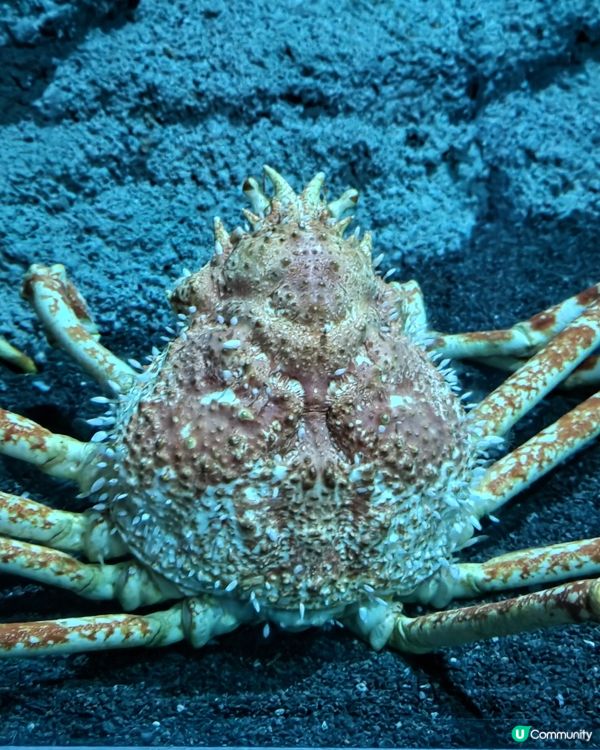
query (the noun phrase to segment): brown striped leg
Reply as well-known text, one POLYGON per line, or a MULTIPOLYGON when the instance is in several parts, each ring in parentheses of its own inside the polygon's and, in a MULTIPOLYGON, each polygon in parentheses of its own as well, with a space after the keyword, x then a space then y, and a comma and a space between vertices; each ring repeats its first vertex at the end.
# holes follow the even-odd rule
POLYGON ((4 337, 0 336, 0 360, 3 360, 12 366, 27 373, 35 373, 37 369, 33 360, 10 344, 4 337))
POLYGON ((126 610, 131 610, 147 605, 178 597, 178 592, 170 585, 152 577, 142 565, 132 560, 111 564, 84 563, 61 551, 8 538, 0 537, 0 572, 16 575, 71 591, 87 598, 104 600, 118 599, 126 610))
MULTIPOLYGON (((595 300, 570 324, 565 327, 552 341, 470 412, 469 417, 476 432, 486 436, 497 434, 503 435, 526 413, 594 350, 600 341, 600 301, 595 300)), ((600 392, 595 394, 551 425, 545 428, 527 442, 493 464, 474 488, 474 511, 478 518, 493 512, 540 477, 600 435, 600 392)))
POLYGON ((491 465, 473 490, 474 514, 480 518, 497 510, 509 500, 574 453, 587 445, 600 434, 600 391, 583 402, 552 424, 543 429, 529 440, 491 465))
POLYGON ((511 361, 515 363, 522 359, 521 364, 538 351, 580 315, 593 303, 600 299, 600 284, 596 284, 574 296, 535 315, 528 320, 520 322, 508 329, 450 334, 432 333, 434 339, 430 345, 432 349, 451 359, 472 359, 493 364, 504 369, 511 361))
POLYGON ((536 548, 526 549, 498 556, 482 563, 462 563, 454 565, 450 571, 445 570, 442 577, 433 577, 420 586, 410 600, 439 608, 444 607, 452 600, 458 598, 474 598, 482 594, 525 587, 560 583, 570 578, 592 577, 600 578, 600 537, 536 548))
POLYGON ((590 387, 600 384, 600 356, 596 355, 592 355, 586 359, 568 376, 566 380, 561 383, 561 389, 568 389, 590 387))
POLYGON ((181 640, 180 614, 174 607, 158 616, 120 614, 20 623, 12 623, 0 624, 0 657, 25 657, 85 652, 127 647, 168 645, 181 640))
POLYGON ((69 353, 77 363, 109 392, 127 392, 132 387, 139 377, 133 368, 118 358, 98 342, 99 335, 90 315, 85 301, 72 283, 68 280, 64 267, 58 264, 47 266, 34 264, 29 269, 25 278, 23 295, 31 301, 44 326, 49 340, 69 353))
POLYGON ((475 515, 479 518, 494 512, 509 500, 577 451, 582 449, 600 434, 600 391, 591 396, 555 422, 539 432, 522 445, 501 458, 490 466, 473 490, 474 509, 475 515))
POLYGON ((600 621, 600 580, 579 580, 537 592, 501 601, 432 613, 412 618, 404 615, 400 609, 390 606, 387 615, 371 616, 371 611, 381 607, 368 605, 362 615, 344 619, 344 624, 367 640, 377 649, 389 646, 403 652, 422 653, 437 649, 451 647, 489 638, 520 633, 555 625, 600 621))
MULTIPOLYGON (((586 358, 567 378, 558 384, 557 388, 562 391, 567 390, 572 390, 577 388, 596 387, 600 384, 600 356, 596 355, 591 355, 586 358)), ((501 357, 479 358, 478 362, 483 365, 509 372, 515 372, 523 366, 527 362, 527 358, 508 357, 501 357)))
POLYGON ((0 409, 0 453, 15 458, 29 462, 44 472, 52 476, 77 482, 82 489, 87 489, 93 478, 93 468, 91 464, 97 455, 98 449, 96 443, 85 443, 68 436, 52 433, 31 420, 14 413, 0 409))
POLYGON ((27 541, 39 543, 62 551, 82 553, 88 560, 101 561, 126 555, 128 549, 106 519, 99 513, 92 511, 77 513, 54 509, 25 497, 0 492, 0 534, 27 541))
POLYGON ((553 338, 550 342, 481 402, 469 413, 469 420, 485 435, 505 435, 510 429, 517 422, 591 354, 600 343, 600 300, 596 300, 587 307, 585 311, 553 338))
POLYGON ((401 651, 421 653, 440 648, 450 647, 497 636, 505 636, 556 625, 600 621, 600 580, 580 580, 537 592, 497 602, 456 609, 410 618, 401 614, 397 617, 387 645, 401 651))
POLYGON ((183 600, 166 610, 145 615, 119 614, 23 623, 0 624, 0 656, 29 656, 51 654, 74 653, 142 646, 165 646, 186 639, 195 647, 201 647, 213 638, 236 629, 239 625, 252 619, 247 607, 207 596, 183 600))

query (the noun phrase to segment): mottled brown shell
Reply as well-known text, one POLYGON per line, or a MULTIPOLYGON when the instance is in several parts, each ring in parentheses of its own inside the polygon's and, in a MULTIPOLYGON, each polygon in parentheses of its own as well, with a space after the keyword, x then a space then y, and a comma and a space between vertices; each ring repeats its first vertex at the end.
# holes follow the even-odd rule
POLYGON ((367 594, 406 593, 450 561, 452 552, 470 530, 469 485, 473 452, 459 400, 413 334, 396 286, 388 285, 373 273, 370 236, 343 238, 348 221, 339 216, 357 200, 354 190, 328 206, 321 198, 322 175, 317 175, 299 196, 274 170, 265 169, 275 188, 270 200, 252 179, 244 185, 254 211, 246 213, 253 230, 228 233, 216 220, 216 253, 208 265, 180 282, 170 297, 176 310, 187 317, 185 328, 149 366, 141 383, 120 407, 115 439, 109 448, 110 516, 134 555, 172 583, 183 594, 214 590, 279 609, 320 609, 359 602, 367 594))

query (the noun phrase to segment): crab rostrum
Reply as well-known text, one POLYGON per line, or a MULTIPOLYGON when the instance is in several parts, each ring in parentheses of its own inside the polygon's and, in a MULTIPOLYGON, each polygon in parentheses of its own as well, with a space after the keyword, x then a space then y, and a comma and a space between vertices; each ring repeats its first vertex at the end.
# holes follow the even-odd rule
MULTIPOLYGON (((600 432, 596 395, 520 447, 491 464, 486 451, 499 449, 513 424, 561 381, 568 386, 599 382, 600 368, 593 352, 600 339, 600 290, 596 286, 506 331, 445 335, 429 330, 418 284, 387 282, 376 274, 369 234, 345 236, 350 219, 342 216, 358 199, 353 189, 328 204, 322 197, 323 175, 319 172, 298 195, 274 169, 264 167, 273 188, 272 198, 250 177, 243 186, 253 210, 244 212, 250 227, 229 233, 215 220, 215 254, 204 268, 181 279, 169 297, 179 319, 179 331, 145 368, 123 363, 101 345, 85 303, 60 266, 32 265, 24 285, 53 342, 68 350, 106 389, 107 414, 89 421, 100 429, 87 444, 52 433, 17 414, 0 413, 0 451, 33 462, 50 474, 75 480, 94 505, 85 515, 53 510, 20 496, 0 494, 0 531, 8 535, 0 547, 0 568, 98 598, 118 598, 126 610, 175 599, 171 608, 146 615, 122 615, 0 626, 0 653, 45 652, 170 642, 186 637, 197 646, 243 622, 270 622, 293 630, 339 620, 380 647, 387 644, 413 652, 537 626, 599 617, 600 541, 591 539, 506 555, 481 564, 458 564, 455 553, 470 543, 480 520, 600 432), (468 410, 448 358, 472 358, 515 372, 498 390, 468 410), (409 618, 402 609, 409 601, 443 607, 452 599, 519 586, 563 581, 576 575, 591 577, 500 602, 409 618), (75 551, 92 562, 81 562, 66 553, 75 551)), ((32 362, 1 340, 0 353, 31 370, 32 362)))

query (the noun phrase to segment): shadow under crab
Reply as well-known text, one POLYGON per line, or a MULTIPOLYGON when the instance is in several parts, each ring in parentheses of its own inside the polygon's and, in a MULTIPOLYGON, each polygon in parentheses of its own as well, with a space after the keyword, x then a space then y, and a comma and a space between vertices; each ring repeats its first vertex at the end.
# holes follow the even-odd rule
POLYGON ((60 266, 31 266, 24 287, 51 337, 105 387, 108 414, 94 421, 99 430, 89 444, 48 432, 32 421, 4 411, 0 418, 0 452, 31 462, 48 473, 77 482, 96 505, 82 515, 49 509, 24 497, 0 494, 0 570, 61 586, 94 599, 118 599, 125 611, 175 600, 171 608, 144 615, 122 614, 0 626, 0 652, 7 654, 60 652, 133 645, 163 645, 186 638, 197 647, 244 622, 271 622, 294 631, 338 619, 378 648, 386 645, 415 652, 541 626, 600 618, 600 539, 591 539, 511 553, 481 564, 458 564, 454 556, 470 542, 479 521, 599 434, 599 396, 593 396, 512 452, 486 467, 485 452, 554 387, 598 383, 600 367, 593 353, 600 341, 600 290, 598 285, 505 331, 444 335, 429 330, 418 284, 388 282, 376 276, 369 235, 344 237, 350 219, 341 216, 358 198, 353 189, 328 205, 320 198, 324 175, 318 174, 298 196, 278 173, 266 167, 275 194, 270 199, 252 178, 243 186, 253 208, 245 214, 253 229, 228 232, 215 221, 215 254, 208 266, 180 281, 170 297, 183 328, 141 373, 102 347, 84 301, 60 266), (448 359, 472 358, 515 373, 478 405, 466 411, 448 359), (443 608, 453 599, 526 586, 562 584, 512 599, 409 618, 401 609, 408 602, 443 608))

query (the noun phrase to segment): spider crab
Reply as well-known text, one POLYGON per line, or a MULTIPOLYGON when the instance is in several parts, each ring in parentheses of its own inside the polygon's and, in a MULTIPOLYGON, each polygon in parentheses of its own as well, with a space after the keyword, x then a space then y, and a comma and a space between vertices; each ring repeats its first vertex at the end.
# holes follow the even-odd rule
MULTIPOLYGON (((249 226, 230 233, 215 219, 215 253, 206 267, 181 279, 170 296, 181 327, 163 351, 155 350, 148 366, 120 360, 101 344, 86 304, 60 265, 32 265, 23 286, 52 342, 64 349, 103 387, 107 414, 89 421, 98 429, 88 443, 49 431, 21 415, 0 411, 0 453, 32 463, 49 475, 74 481, 94 505, 81 514, 51 508, 27 498, 0 492, 0 571, 59 586, 92 599, 118 599, 124 612, 109 615, 0 625, 0 654, 42 654, 143 645, 156 646, 187 639, 196 647, 244 623, 272 623, 292 631, 336 620, 368 640, 373 647, 418 652, 551 625, 600 619, 600 537, 514 552, 480 563, 459 563, 455 555, 470 542, 483 519, 600 433, 600 394, 595 394, 522 445, 492 461, 485 451, 498 451, 511 427, 555 387, 599 384, 600 284, 508 329, 451 335, 429 330, 418 284, 387 282, 376 275, 369 234, 344 237, 358 193, 351 189, 329 204, 322 198, 323 174, 319 172, 298 195, 275 169, 264 167, 274 191, 271 197, 250 177, 243 186, 253 209, 244 211, 249 226), (468 409, 448 361, 465 357, 512 371, 507 380, 481 402, 468 409), (445 609, 452 600, 525 587, 528 593, 479 605, 445 609), (406 615, 406 603, 425 605, 427 613, 406 615)), ((1 341, 3 356, 30 370, 31 362, 1 341)))

